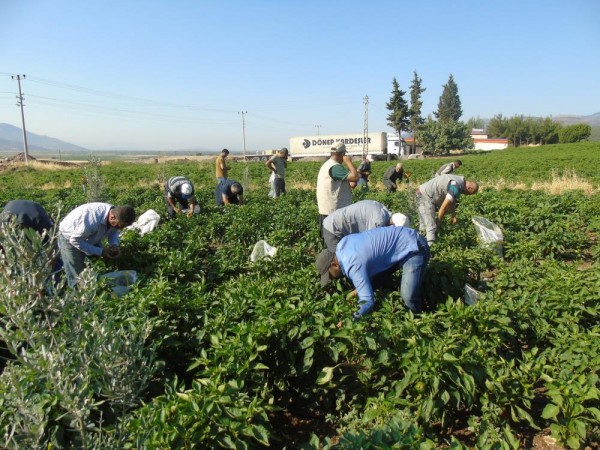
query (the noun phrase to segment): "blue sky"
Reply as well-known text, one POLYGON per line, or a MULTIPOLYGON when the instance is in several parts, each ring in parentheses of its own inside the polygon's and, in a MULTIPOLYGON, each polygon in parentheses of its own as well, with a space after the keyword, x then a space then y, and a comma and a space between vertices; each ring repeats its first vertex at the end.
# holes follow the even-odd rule
POLYGON ((314 1, 256 0, 252 1, 114 0, 0 0, 0 122, 21 126, 20 109, 15 105, 17 84, 9 75, 26 74, 23 86, 27 129, 92 149, 171 150, 189 149, 242 151, 242 117, 238 112, 245 111, 247 152, 287 146, 291 136, 313 134, 363 133, 365 96, 369 95, 369 131, 388 131, 385 104, 389 100, 394 76, 407 93, 415 70, 423 81, 423 116, 433 113, 450 74, 455 77, 463 110, 463 120, 477 116, 489 118, 495 115, 589 115, 600 111, 600 0, 407 1, 314 1))

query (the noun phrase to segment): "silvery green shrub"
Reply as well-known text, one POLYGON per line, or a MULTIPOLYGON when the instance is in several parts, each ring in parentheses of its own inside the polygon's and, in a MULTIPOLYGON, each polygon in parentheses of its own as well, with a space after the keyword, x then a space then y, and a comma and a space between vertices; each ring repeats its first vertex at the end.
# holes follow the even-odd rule
POLYGON ((0 438, 7 448, 119 448, 126 438, 124 429, 120 427, 121 419, 133 408, 139 405, 148 383, 159 366, 155 361, 154 347, 147 344, 153 323, 140 308, 125 304, 99 288, 95 274, 89 267, 83 271, 78 288, 68 289, 63 282, 54 284, 50 281, 52 268, 51 260, 56 256, 54 230, 50 233, 46 242, 31 230, 8 225, 0 228, 3 251, 0 257, 0 338, 5 344, 10 356, 0 376, 0 438))

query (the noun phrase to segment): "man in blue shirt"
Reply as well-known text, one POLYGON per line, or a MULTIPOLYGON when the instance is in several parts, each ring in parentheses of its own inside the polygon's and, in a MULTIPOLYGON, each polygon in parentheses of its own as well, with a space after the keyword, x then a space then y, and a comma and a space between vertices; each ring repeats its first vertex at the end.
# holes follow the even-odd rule
POLYGON ((317 269, 321 275, 321 286, 327 285, 332 278, 336 279, 344 276, 351 280, 357 293, 359 310, 353 315, 356 320, 373 308, 375 299, 372 280, 377 274, 402 267, 402 276, 400 286, 400 292, 406 307, 415 313, 422 313, 422 291, 421 287, 430 254, 426 240, 413 229, 400 226, 398 227, 382 227, 346 236, 338 243, 335 254, 325 249, 317 256, 316 265, 317 269))
POLYGON ((243 189, 242 185, 238 182, 234 180, 230 179, 226 179, 219 183, 215 191, 215 201, 218 206, 234 204, 241 205, 243 204, 243 189))

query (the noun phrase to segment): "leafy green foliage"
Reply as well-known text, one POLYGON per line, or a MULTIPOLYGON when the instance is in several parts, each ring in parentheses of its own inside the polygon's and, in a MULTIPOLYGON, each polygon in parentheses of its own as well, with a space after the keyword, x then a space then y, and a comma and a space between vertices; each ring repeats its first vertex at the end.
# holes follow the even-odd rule
POLYGON ((442 123, 447 123, 458 122, 462 114, 461 102, 458 93, 458 88, 452 74, 450 74, 447 82, 443 87, 443 92, 439 99, 437 111, 434 112, 435 117, 442 123))
POLYGON ((573 124, 575 125, 564 126, 559 132, 559 143, 573 143, 589 139, 591 134, 591 126, 587 124, 573 124))
MULTIPOLYGON (((531 435, 547 429, 563 444, 576 448, 598 441, 599 302, 600 268, 597 264, 600 194, 571 191, 558 195, 537 191, 486 188, 459 201, 457 226, 442 221, 424 286, 429 311, 417 317, 406 311, 398 291, 399 273, 377 291, 374 312, 357 323, 350 320, 357 304, 346 299, 352 286, 341 280, 321 290, 313 261, 321 247, 314 190, 294 188, 277 200, 269 199, 264 165, 232 163, 232 176, 239 180, 247 172, 246 206, 215 207, 213 164, 121 165, 100 166, 112 202, 165 213, 158 176, 184 174, 195 182, 201 213, 191 218, 178 216, 146 235, 123 233, 122 260, 109 263, 94 261, 93 272, 135 268, 141 281, 124 298, 114 300, 89 272, 84 290, 45 293, 37 280, 48 277, 43 245, 37 241, 16 259, 2 266, 0 317, 9 360, 0 377, 0 431, 7 446, 70 448, 292 448, 462 448, 509 449, 528 447, 531 435), (486 217, 504 230, 504 260, 478 243, 471 216, 486 217), (255 263, 248 261, 253 244, 260 238, 279 248, 276 257, 255 263), (478 303, 467 307, 462 300, 465 282, 483 291, 478 303), (301 419, 306 417, 328 427, 301 433, 301 419), (297 427, 290 432, 277 418, 297 417, 297 427), (42 261, 33 272, 23 258, 42 261)), ((574 168, 598 187, 598 144, 585 143, 462 157, 461 174, 490 183, 501 177, 525 184, 550 178, 551 168, 574 168)), ((16 184, 14 172, 0 176, 0 198, 32 197, 53 212, 60 201, 65 210, 86 201, 79 185, 80 169, 57 174, 55 179, 43 172, 22 170, 23 184, 16 184), (36 176, 59 187, 42 190, 33 186, 36 176)), ((414 174, 407 188, 391 194, 376 188, 354 193, 355 199, 370 198, 411 216, 412 226, 418 226, 413 189, 439 166, 440 160, 407 161, 405 167, 414 174)), ((320 162, 290 163, 287 185, 314 183, 320 162)), ((373 162, 373 179, 380 178, 388 163, 373 162)), ((11 249, 30 241, 19 239, 11 249)))

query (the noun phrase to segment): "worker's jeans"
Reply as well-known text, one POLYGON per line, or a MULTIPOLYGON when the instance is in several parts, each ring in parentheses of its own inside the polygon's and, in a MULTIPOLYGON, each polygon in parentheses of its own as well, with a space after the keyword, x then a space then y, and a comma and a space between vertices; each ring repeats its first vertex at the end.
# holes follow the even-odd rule
POLYGON ((416 194, 416 201, 419 217, 419 226, 421 233, 425 234, 428 244, 432 244, 436 238, 437 227, 436 214, 436 209, 435 205, 430 198, 421 194, 416 194))
POLYGON ((83 270, 85 266, 85 253, 76 248, 63 236, 59 234, 58 241, 59 247, 64 269, 67 277, 68 286, 73 287, 77 284, 79 275, 83 270))
POLYGON ((422 236, 418 236, 418 244, 419 252, 409 258, 402 266, 402 275, 400 285, 400 293, 404 301, 406 307, 415 313, 421 313, 423 300, 422 287, 423 278, 425 273, 430 256, 430 251, 426 239, 422 236))

